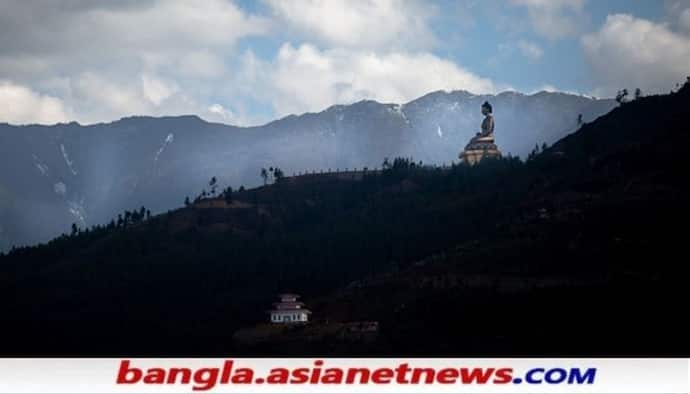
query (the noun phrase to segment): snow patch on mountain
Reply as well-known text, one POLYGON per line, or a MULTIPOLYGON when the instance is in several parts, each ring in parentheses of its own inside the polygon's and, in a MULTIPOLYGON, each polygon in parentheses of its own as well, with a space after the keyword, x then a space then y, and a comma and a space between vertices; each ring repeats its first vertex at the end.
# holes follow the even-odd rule
POLYGON ((47 176, 48 172, 48 166, 41 162, 39 158, 34 154, 32 156, 34 160, 34 163, 36 167, 43 176, 47 176))
POLYGON ((54 192, 59 195, 61 196, 65 196, 67 192, 67 187, 65 183, 61 182, 58 182, 54 184, 54 192))
POLYGON ((409 124, 410 122, 406 115, 404 111, 403 105, 399 104, 394 104, 389 107, 388 106, 388 111, 393 114, 395 114, 399 116, 403 119, 405 123, 409 124))
POLYGON ((60 144, 60 149, 66 164, 73 175, 77 176, 77 171, 75 170, 73 165, 74 163, 70 159, 65 147, 64 148, 64 144, 60 144))
POLYGON ((86 222, 87 214, 83 198, 79 201, 71 201, 73 200, 68 201, 68 209, 70 213, 77 219, 82 226, 86 226, 86 222))
POLYGON ((47 174, 48 168, 41 164, 37 163, 35 164, 37 168, 42 175, 46 176, 47 174))
POLYGON ((160 156, 167 146, 174 141, 174 135, 173 133, 169 133, 165 139, 163 143, 157 152, 154 159, 154 162, 157 162, 160 156))

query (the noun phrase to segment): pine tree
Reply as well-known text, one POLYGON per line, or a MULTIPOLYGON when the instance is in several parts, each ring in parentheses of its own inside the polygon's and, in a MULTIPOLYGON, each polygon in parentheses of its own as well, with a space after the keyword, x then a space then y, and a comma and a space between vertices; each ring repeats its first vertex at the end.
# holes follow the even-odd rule
POLYGON ((215 196, 217 184, 217 179, 214 175, 209 182, 209 187, 210 185, 211 190, 209 194, 213 196, 215 196))
POLYGON ((389 159, 386 157, 384 160, 382 164, 382 169, 386 170, 387 169, 391 168, 391 165, 389 159))
POLYGON ((279 181, 284 178, 284 174, 282 170, 280 168, 276 167, 273 171, 273 175, 275 179, 276 182, 280 182, 279 181))
POLYGON ((263 179, 263 182, 264 186, 267 185, 268 179, 268 170, 267 172, 266 168, 262 168, 260 174, 263 179))
POLYGON ((232 203, 232 193, 233 191, 231 186, 228 186, 225 190, 223 194, 225 201, 228 204, 232 203))
POLYGON ((618 92, 615 99, 619 104, 623 104, 625 101, 625 99, 628 95, 629 94, 627 89, 623 89, 618 92))

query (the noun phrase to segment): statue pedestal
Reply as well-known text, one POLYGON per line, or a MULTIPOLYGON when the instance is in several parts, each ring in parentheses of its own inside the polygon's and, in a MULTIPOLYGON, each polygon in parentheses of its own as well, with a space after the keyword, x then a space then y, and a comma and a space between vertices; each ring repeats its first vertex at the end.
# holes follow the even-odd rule
POLYGON ((465 150, 460 153, 459 157, 461 161, 471 165, 473 165, 479 162, 486 157, 501 158, 501 152, 497 149, 489 149, 485 150, 473 149, 471 150, 465 150))
POLYGON ((500 158, 501 154, 497 146, 494 142, 493 136, 477 137, 473 138, 459 155, 460 160, 468 164, 473 165, 479 162, 485 157, 500 158))

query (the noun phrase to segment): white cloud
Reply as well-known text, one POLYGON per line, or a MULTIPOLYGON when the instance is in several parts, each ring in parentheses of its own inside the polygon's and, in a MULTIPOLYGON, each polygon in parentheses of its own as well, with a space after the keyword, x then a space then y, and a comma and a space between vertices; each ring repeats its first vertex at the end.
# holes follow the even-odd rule
POLYGON ((246 14, 231 1, 219 0, 208 0, 201 2, 178 0, 146 0, 138 2, 115 1, 111 2, 75 2, 69 6, 56 3, 40 3, 9 0, 3 6, 6 10, 0 18, 5 26, 0 28, 0 42, 5 53, 35 53, 48 57, 59 57, 63 55, 99 54, 105 56, 128 54, 133 55, 148 52, 162 53, 167 51, 175 53, 195 49, 226 47, 244 36, 262 34, 268 31, 270 24, 267 19, 246 14))
POLYGON ((429 19, 435 12, 435 7, 427 2, 392 0, 334 1, 312 0, 265 0, 277 16, 299 31, 308 34, 311 41, 317 41, 342 47, 357 48, 419 48, 431 46, 434 41, 433 35, 428 26, 429 19))
POLYGON ((106 77, 93 73, 84 73, 71 79, 70 89, 72 94, 70 99, 81 108, 85 108, 87 115, 77 116, 80 121, 90 121, 92 117, 97 119, 112 114, 115 118, 130 115, 147 113, 151 103, 146 100, 140 85, 129 82, 116 81, 114 77, 106 77))
POLYGON ((517 46, 521 53, 531 61, 534 62, 538 61, 542 58, 543 54, 543 49, 538 45, 536 43, 524 40, 520 40, 517 42, 517 46))
POLYGON ((542 48, 534 42, 521 39, 514 42, 507 42, 499 43, 496 48, 497 50, 495 54, 487 59, 487 63, 494 68, 499 68, 508 67, 514 62, 522 61, 523 60, 515 57, 520 56, 525 58, 531 63, 537 63, 542 59, 544 52, 542 48))
POLYGON ((320 50, 309 43, 294 47, 290 44, 283 44, 274 62, 256 65, 257 59, 251 59, 252 65, 263 71, 254 75, 257 84, 267 86, 262 90, 271 93, 261 98, 270 101, 279 115, 320 110, 335 103, 349 103, 364 99, 372 99, 384 102, 404 102, 418 97, 431 91, 446 89, 463 89, 477 93, 494 92, 498 89, 491 80, 479 77, 451 62, 427 53, 390 52, 383 54, 363 50, 341 49, 320 50))
POLYGON ((225 72, 226 67, 220 54, 212 52, 208 50, 203 50, 201 51, 192 51, 184 54, 180 57, 176 67, 180 74, 186 77, 199 78, 217 78, 222 76, 225 72))
POLYGON ((544 84, 546 85, 543 85, 539 88, 531 92, 532 93, 536 93, 544 91, 553 93, 554 92, 559 92, 560 90, 553 85, 549 84, 544 84))
POLYGON ((188 96, 180 89, 176 82, 171 81, 154 74, 143 73, 131 78, 115 75, 103 75, 95 73, 83 73, 67 80, 65 85, 62 89, 67 100, 73 105, 81 109, 80 113, 76 114, 71 118, 83 123, 91 123, 107 121, 133 115, 165 116, 170 115, 197 114, 201 115, 206 113, 207 106, 188 96))
POLYGON ((203 113, 210 103, 200 104, 212 95, 218 80, 227 77, 230 68, 222 60, 232 54, 237 41, 247 36, 268 34, 272 25, 269 18, 249 14, 229 0, 207 0, 200 2, 181 0, 164 0, 77 2, 64 3, 15 1, 3 1, 0 17, 0 75, 11 76, 13 82, 34 91, 47 92, 62 99, 64 106, 74 109, 74 119, 83 122, 106 121, 133 114, 203 113), (190 91, 194 98, 187 96, 190 91))
POLYGON ((529 18, 534 30, 539 34, 548 39, 554 40, 576 35, 582 23, 584 5, 587 0, 512 0, 513 4, 519 5, 527 7, 529 18))
POLYGON ((582 44, 586 58, 592 67, 595 81, 600 85, 596 93, 609 95, 621 88, 640 88, 646 92, 668 92, 676 83, 684 81, 688 71, 687 65, 690 64, 690 38, 672 31, 665 25, 638 18, 625 14, 608 15, 604 24, 599 31, 586 35, 582 39, 582 44))
POLYGON ((16 124, 41 123, 50 124, 67 121, 69 118, 61 100, 57 98, 37 93, 26 87, 15 84, 9 81, 0 80, 0 122, 4 122, 16 124))
POLYGON ((234 114, 229 110, 225 108, 220 104, 216 103, 208 107, 207 111, 211 114, 211 118, 217 118, 224 122, 230 122, 234 120, 234 114))
POLYGON ((541 92, 558 93, 562 93, 579 96, 587 97, 591 97, 590 95, 586 95, 581 92, 570 90, 558 88, 558 87, 552 84, 544 84, 537 88, 530 91, 529 94, 533 94, 541 92))
POLYGON ((141 76, 143 92, 144 97, 156 106, 160 106, 162 102, 170 97, 179 90, 175 83, 169 82, 165 82, 160 79, 150 75, 142 74, 141 76))

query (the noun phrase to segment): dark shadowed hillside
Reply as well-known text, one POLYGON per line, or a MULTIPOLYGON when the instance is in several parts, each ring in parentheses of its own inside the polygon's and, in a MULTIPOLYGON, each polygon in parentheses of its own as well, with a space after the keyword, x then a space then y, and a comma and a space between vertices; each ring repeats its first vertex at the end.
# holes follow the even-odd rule
POLYGON ((308 354, 523 354, 548 353, 576 355, 663 355, 687 353, 682 307, 685 294, 684 232, 677 229, 690 219, 686 148, 689 132, 684 116, 690 102, 690 85, 672 95, 646 97, 621 106, 523 162, 517 158, 485 161, 476 166, 427 167, 407 159, 397 159, 382 170, 341 175, 327 174, 288 178, 268 186, 235 192, 228 198, 207 200, 164 214, 77 232, 38 247, 19 249, 0 259, 0 293, 5 330, 0 348, 6 353, 171 354, 308 354), (314 312, 311 326, 254 343, 237 342, 235 333, 267 320, 265 313, 277 292, 297 291, 314 312), (376 337, 365 340, 338 335, 328 328, 337 323, 377 320, 381 329, 376 337))

